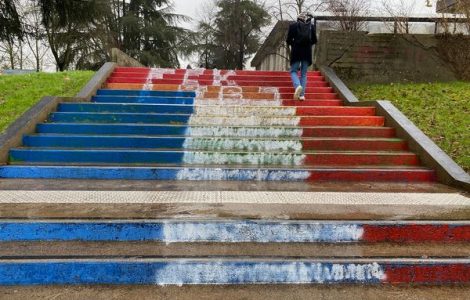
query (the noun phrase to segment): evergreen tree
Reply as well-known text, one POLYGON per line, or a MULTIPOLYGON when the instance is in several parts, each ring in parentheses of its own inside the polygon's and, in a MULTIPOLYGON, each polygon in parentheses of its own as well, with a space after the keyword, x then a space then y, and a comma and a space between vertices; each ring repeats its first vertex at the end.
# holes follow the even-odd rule
POLYGON ((0 41, 3 41, 12 38, 12 36, 18 37, 22 37, 22 31, 21 24, 14 0, 0 0, 0 41))

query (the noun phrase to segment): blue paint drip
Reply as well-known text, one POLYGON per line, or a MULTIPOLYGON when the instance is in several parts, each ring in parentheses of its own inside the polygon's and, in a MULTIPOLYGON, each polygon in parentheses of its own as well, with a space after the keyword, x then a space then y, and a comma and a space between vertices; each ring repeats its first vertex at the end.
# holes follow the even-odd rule
POLYGON ((375 263, 371 264, 350 264, 344 263, 338 264, 330 263, 300 262, 226 261, 180 261, 138 261, 134 262, 122 261, 35 262, 15 263, 0 263, 0 285, 82 285, 111 284, 115 285, 136 284, 175 285, 196 284, 277 284, 320 283, 324 284, 343 283, 380 284, 384 277, 384 266, 375 263))

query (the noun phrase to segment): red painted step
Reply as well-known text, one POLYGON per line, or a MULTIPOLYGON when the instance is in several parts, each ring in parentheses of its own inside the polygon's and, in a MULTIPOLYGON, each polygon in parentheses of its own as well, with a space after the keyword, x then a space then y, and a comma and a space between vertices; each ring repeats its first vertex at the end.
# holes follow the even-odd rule
POLYGON ((391 138, 395 137, 395 129, 390 127, 304 127, 302 137, 335 137, 339 138, 350 137, 360 137, 364 138, 368 137, 375 138, 391 138))
MULTIPOLYGON (((330 100, 334 99, 339 100, 336 93, 313 93, 311 92, 311 88, 307 88, 307 92, 305 95, 306 100, 330 100)), ((292 93, 281 93, 281 99, 284 100, 294 100, 294 93, 290 92, 292 93)), ((293 90, 292 88, 291 91, 293 90)))
POLYGON ((313 117, 302 117, 300 121, 300 126, 383 126, 385 121, 384 117, 374 116, 317 116, 313 117))
POLYGON ((307 154, 304 164, 311 165, 347 166, 357 166, 374 165, 378 166, 395 165, 419 165, 419 160, 416 154, 412 153, 400 152, 383 153, 377 152, 370 152, 366 153, 358 152, 342 153, 327 152, 323 153, 307 154))
MULTIPOLYGON (((239 75, 254 75, 275 76, 282 76, 286 74, 286 71, 259 71, 239 70, 235 72, 239 75)), ((139 73, 150 72, 151 68, 127 67, 118 67, 114 69, 114 72, 132 72, 139 73)), ((321 72, 317 71, 310 71, 306 74, 311 75, 321 75, 321 72)), ((184 74, 188 71, 185 69, 177 69, 173 71, 176 73, 182 73, 184 74)), ((212 70, 204 70, 203 74, 212 74, 215 72, 212 70)), ((228 70, 220 70, 219 73, 223 75, 229 72, 234 72, 228 70)))
POLYGON ((341 100, 307 100, 303 101, 295 100, 283 100, 282 104, 285 106, 296 106, 300 107, 305 106, 343 106, 343 101, 341 100))
POLYGON ((393 181, 398 182, 431 182, 436 180, 436 175, 434 171, 425 169, 371 169, 363 168, 361 169, 323 169, 325 170, 318 169, 310 171, 310 176, 308 180, 312 182, 321 181, 325 182, 328 181, 348 181, 383 182, 393 181))
POLYGON ((350 107, 342 106, 340 107, 297 107, 297 115, 302 116, 306 116, 310 115, 317 116, 375 116, 375 107, 350 107))
POLYGON ((343 151, 404 151, 408 150, 407 144, 405 141, 397 139, 360 139, 354 138, 356 139, 348 138, 350 139, 340 138, 332 138, 328 139, 308 139, 302 140, 303 148, 305 150, 320 150, 343 151))

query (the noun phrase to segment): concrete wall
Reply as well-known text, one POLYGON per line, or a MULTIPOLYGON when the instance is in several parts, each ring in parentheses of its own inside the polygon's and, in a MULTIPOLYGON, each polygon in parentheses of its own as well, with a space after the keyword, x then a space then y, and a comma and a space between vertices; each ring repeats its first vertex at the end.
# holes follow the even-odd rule
POLYGON ((450 81, 458 79, 452 69, 440 56, 438 50, 438 39, 433 35, 404 35, 382 34, 368 34, 364 32, 352 32, 322 31, 316 54, 316 63, 317 67, 326 66, 332 67, 342 79, 349 83, 356 82, 380 83, 413 81, 414 82, 445 81, 450 81))

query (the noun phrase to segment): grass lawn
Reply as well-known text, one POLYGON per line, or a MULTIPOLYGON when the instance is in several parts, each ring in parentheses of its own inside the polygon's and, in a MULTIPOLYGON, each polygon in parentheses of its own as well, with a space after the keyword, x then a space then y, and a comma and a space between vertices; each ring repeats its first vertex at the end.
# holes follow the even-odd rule
POLYGON ((53 73, 38 73, 22 75, 0 76, 0 132, 4 131, 7 127, 10 124, 22 114, 40 100, 44 96, 74 96, 90 80, 94 73, 90 71, 71 71, 73 72, 53 73))
POLYGON ((470 83, 466 82, 453 82, 449 83, 403 84, 381 84, 373 85, 363 84, 350 86, 360 100, 390 100, 411 120, 468 172, 470 171, 470 83))

